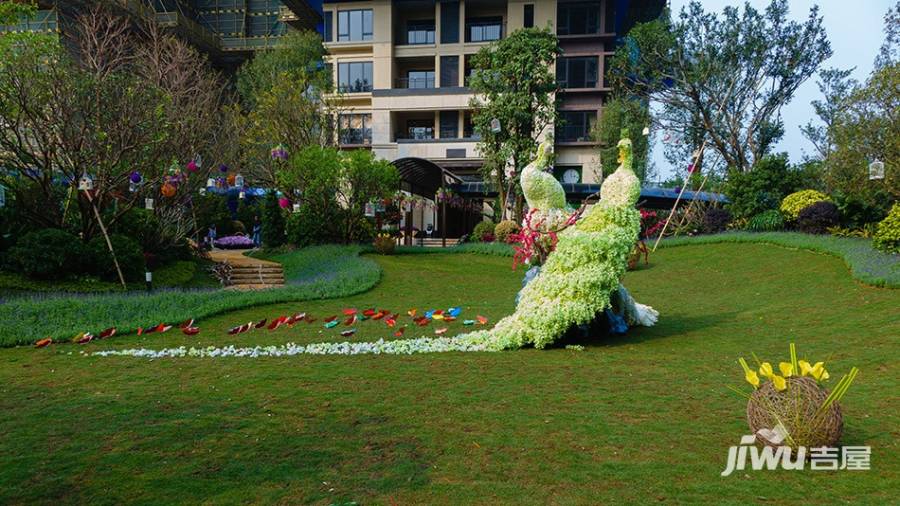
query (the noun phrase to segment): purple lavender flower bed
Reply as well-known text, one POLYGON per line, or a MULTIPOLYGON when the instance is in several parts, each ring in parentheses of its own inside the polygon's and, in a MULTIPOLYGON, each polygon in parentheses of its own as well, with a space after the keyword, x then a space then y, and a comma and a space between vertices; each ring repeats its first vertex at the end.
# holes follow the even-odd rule
POLYGON ((225 236, 214 241, 214 245, 218 248, 225 249, 246 249, 254 247, 253 241, 249 237, 243 236, 225 236))

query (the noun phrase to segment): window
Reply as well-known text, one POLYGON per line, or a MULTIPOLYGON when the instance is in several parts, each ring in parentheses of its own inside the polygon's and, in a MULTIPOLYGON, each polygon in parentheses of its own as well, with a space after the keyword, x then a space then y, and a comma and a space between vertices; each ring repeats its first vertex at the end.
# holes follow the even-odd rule
POLYGON ((412 139, 421 140, 434 138, 434 127, 433 120, 428 120, 423 119, 419 120, 407 120, 407 138, 412 139))
POLYGON ((480 135, 474 130, 474 124, 473 113, 470 111, 466 111, 464 115, 464 126, 463 137, 467 139, 480 139, 480 135))
POLYGON ((606 7, 605 14, 605 32, 610 33, 615 32, 615 9, 614 2, 607 0, 605 7, 606 7))
POLYGON ((502 35, 502 18, 498 17, 494 18, 480 18, 467 21, 466 26, 466 30, 467 42, 482 42, 499 40, 502 35))
POLYGON ((557 60, 557 80, 561 88, 596 88, 598 83, 598 66, 599 62, 598 57, 594 56, 588 57, 562 57, 557 60))
POLYGON ((325 11, 323 16, 324 30, 324 42, 331 42, 333 35, 333 11, 325 11))
POLYGON ((372 130, 371 128, 372 114, 342 114, 340 117, 339 127, 340 133, 340 144, 370 144, 372 137, 372 130))
POLYGON ((440 87, 454 87, 459 86, 459 56, 442 56, 440 62, 440 87))
POLYGON ((435 44, 435 23, 433 19, 429 21, 411 21, 407 23, 406 38, 406 44, 414 45, 419 44, 435 44))
POLYGON ((603 56, 604 72, 603 83, 603 87, 607 88, 611 87, 611 75, 613 54, 606 54, 603 56))
POLYGON ((415 71, 408 71, 405 83, 401 78, 401 88, 414 89, 418 89, 435 88, 435 72, 432 70, 417 70, 415 71))
POLYGON ((338 11, 338 41, 361 41, 372 40, 373 36, 373 12, 371 9, 365 10, 338 11))
POLYGON ((339 88, 341 92, 367 92, 372 90, 372 62, 355 62, 351 63, 338 63, 338 74, 339 88))
POLYGON ((599 2, 589 2, 587 3, 562 3, 558 4, 557 22, 558 24, 558 35, 574 35, 595 34, 600 32, 600 18, 601 6, 599 2))
POLYGON ((561 111, 559 115, 560 121, 556 129, 555 141, 559 142, 581 142, 590 141, 591 128, 596 120, 597 115, 597 111, 561 111))
POLYGON ((441 1, 441 43, 450 44, 459 42, 459 18, 460 9, 458 1, 441 1))
POLYGON ((529 28, 534 27, 534 4, 525 4, 524 7, 524 27, 529 28))
POLYGON ((459 130, 458 127, 458 122, 459 116, 458 111, 440 111, 440 138, 445 139, 450 139, 457 138, 459 130))

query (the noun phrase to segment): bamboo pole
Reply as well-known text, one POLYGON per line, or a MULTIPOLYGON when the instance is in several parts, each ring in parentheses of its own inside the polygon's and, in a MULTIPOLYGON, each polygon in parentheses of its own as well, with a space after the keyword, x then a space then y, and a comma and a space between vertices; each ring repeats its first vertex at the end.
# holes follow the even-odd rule
POLYGON ((123 289, 127 290, 127 286, 124 277, 117 259, 109 236, 98 209, 89 190, 84 192, 85 193, 97 219, 99 225, 103 234, 110 252, 121 284, 123 289))
MULTIPOLYGON (((656 252, 658 245, 663 237, 665 232, 678 205, 684 193, 687 182, 686 180, 681 188, 670 213, 666 220, 664 226, 656 240, 652 251, 656 252)), ((693 164, 697 163, 702 155, 707 143, 705 138, 693 159, 693 164)))

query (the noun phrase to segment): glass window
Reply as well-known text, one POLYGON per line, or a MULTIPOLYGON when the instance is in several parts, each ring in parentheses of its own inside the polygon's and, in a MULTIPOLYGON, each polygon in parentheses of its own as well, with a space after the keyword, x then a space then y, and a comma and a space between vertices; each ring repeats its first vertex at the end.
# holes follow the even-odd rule
POLYGON ((414 45, 417 44, 435 44, 435 23, 433 19, 429 21, 412 21, 407 24, 406 39, 406 44, 414 45))
POLYGON ((458 111, 440 111, 440 137, 443 139, 452 139, 458 137, 458 120, 459 116, 458 111))
POLYGON ((434 139, 434 125, 432 120, 407 120, 407 138, 420 140, 423 139, 434 139))
POLYGON ((440 87, 454 87, 459 86, 459 56, 442 56, 440 62, 440 87))
POLYGON ((333 28, 333 11, 325 11, 323 16, 324 30, 324 42, 332 42, 333 33, 332 35, 333 28))
POLYGON ((598 2, 587 2, 583 3, 559 3, 557 15, 558 35, 564 35, 594 34, 600 32, 600 20, 601 4, 598 2))
POLYGON ((373 34, 373 14, 371 9, 364 10, 338 11, 338 41, 357 41, 372 40, 373 34))
POLYGON ((559 114, 559 122, 557 126, 555 140, 558 142, 583 142, 591 140, 591 129, 596 120, 597 111, 561 111, 559 114))
POLYGON ((460 9, 458 1, 441 1, 441 43, 451 44, 459 42, 459 15, 460 9))
POLYGON ((371 114, 341 114, 339 123, 340 131, 340 140, 341 144, 370 144, 372 137, 371 120, 371 114))
POLYGON ((598 69, 599 59, 595 56, 587 57, 562 57, 557 60, 557 79, 558 83, 561 88, 596 88, 598 79, 598 69))
POLYGON ((435 88, 435 72, 432 70, 422 70, 420 71, 408 71, 406 83, 406 88, 411 89, 435 88))
POLYGON ((534 4, 525 4, 524 7, 524 28, 530 28, 534 26, 534 4))
POLYGON ((499 40, 502 35, 502 18, 484 18, 474 19, 467 21, 466 30, 467 42, 481 42, 499 40))
POLYGON ((350 63, 338 63, 338 74, 339 88, 341 92, 367 92, 372 90, 372 62, 354 62, 350 63))

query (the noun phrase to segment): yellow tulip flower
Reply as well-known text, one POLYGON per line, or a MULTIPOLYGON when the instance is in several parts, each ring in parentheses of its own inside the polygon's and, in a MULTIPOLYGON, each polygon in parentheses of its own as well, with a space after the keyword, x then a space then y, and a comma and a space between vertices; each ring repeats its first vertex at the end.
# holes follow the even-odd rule
POLYGON ((758 376, 754 371, 747 369, 745 377, 746 381, 751 384, 755 388, 759 388, 760 381, 758 376))
POLYGON ((823 369, 821 376, 820 381, 824 381, 830 378, 830 376, 827 371, 823 369))
POLYGON ((785 378, 793 376, 793 367, 791 363, 785 362, 780 362, 779 367, 780 371, 785 378))
POLYGON ((818 380, 822 380, 822 375, 824 371, 824 366, 823 362, 818 362, 810 369, 810 374, 814 379, 818 380))
POLYGON ((759 370, 760 375, 764 377, 770 377, 774 374, 772 365, 767 362, 763 362, 760 367, 759 370))
POLYGON ((774 386, 777 391, 781 391, 785 390, 787 385, 785 378, 777 375, 771 375, 771 379, 774 386))
POLYGON ((801 375, 804 376, 809 375, 812 369, 812 367, 808 362, 804 360, 800 360, 798 363, 800 368, 801 375))

